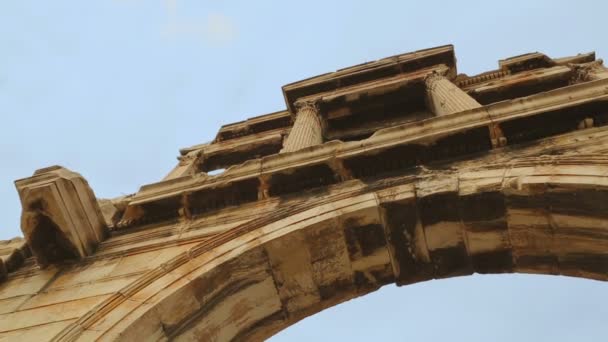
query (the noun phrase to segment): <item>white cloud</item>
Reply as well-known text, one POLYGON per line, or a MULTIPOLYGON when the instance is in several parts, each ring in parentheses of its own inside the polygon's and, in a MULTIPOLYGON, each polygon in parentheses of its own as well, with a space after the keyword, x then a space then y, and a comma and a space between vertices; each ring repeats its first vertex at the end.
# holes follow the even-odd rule
POLYGON ((237 28, 234 22, 228 17, 224 15, 217 13, 213 13, 208 15, 206 23, 206 31, 207 39, 214 42, 223 43, 229 42, 235 39, 237 35, 237 28))
POLYGON ((223 44, 233 41, 238 36, 238 28, 232 19, 220 13, 211 13, 203 20, 196 20, 180 16, 178 12, 177 0, 165 0, 166 4, 168 19, 166 30, 166 34, 173 36, 199 37, 205 39, 208 43, 223 44))

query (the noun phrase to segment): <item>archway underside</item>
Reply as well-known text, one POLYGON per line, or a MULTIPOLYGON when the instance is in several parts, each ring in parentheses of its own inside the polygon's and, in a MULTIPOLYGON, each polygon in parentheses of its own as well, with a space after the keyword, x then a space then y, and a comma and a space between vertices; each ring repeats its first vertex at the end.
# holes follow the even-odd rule
POLYGON ((608 281, 608 158, 603 154, 588 155, 545 156, 514 159, 507 163, 466 163, 449 168, 435 169, 420 168, 409 173, 367 182, 355 180, 305 193, 307 200, 286 199, 281 211, 269 217, 253 221, 212 241, 202 243, 148 273, 95 308, 55 338, 62 339, 183 340, 261 340, 316 312, 392 283, 403 285, 429 280, 481 273, 531 273, 573 276, 608 281))

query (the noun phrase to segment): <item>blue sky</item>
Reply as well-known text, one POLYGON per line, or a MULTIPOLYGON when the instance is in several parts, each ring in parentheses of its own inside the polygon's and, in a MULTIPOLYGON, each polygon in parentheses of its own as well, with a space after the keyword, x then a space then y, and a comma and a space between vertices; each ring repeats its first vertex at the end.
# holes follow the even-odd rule
MULTIPOLYGON (((3 1, 0 5, 0 199, 0 238, 5 239, 19 235, 20 204, 12 181, 31 175, 35 169, 59 163, 86 176, 98 197, 111 197, 135 192, 140 185, 160 180, 174 165, 179 148, 211 140, 220 125, 285 108, 280 86, 325 72, 390 55, 450 43, 455 45, 460 72, 471 74, 495 68, 498 59, 536 50, 556 57, 595 50, 599 57, 608 57, 605 23, 608 3, 599 0, 559 1, 366 1, 206 1, 172 0, 38 1, 3 1)), ((436 281, 400 288, 391 287, 316 315, 276 336, 273 341, 378 340, 431 341, 449 338, 454 341, 605 341, 608 312, 608 290, 604 283, 573 278, 522 276, 478 276, 436 281)))

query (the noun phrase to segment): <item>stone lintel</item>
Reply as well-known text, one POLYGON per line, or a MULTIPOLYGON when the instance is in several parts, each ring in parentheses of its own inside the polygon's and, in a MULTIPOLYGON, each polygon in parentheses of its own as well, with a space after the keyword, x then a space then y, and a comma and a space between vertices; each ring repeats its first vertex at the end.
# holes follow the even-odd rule
POLYGON ((509 71, 511 73, 516 73, 528 70, 539 68, 545 68, 555 66, 556 64, 554 60, 542 53, 536 52, 515 56, 499 61, 499 66, 501 70, 505 71, 509 71))
POLYGON ((199 191, 259 177, 276 173, 284 173, 295 172, 298 168, 313 164, 325 164, 333 167, 332 160, 356 159, 361 156, 378 154, 384 151, 409 144, 419 146, 429 145, 448 134, 485 129, 489 126, 536 115, 546 112, 580 105, 608 98, 606 91, 608 80, 599 80, 557 89, 547 92, 509 101, 505 101, 461 112, 456 116, 441 116, 426 120, 424 125, 413 123, 380 130, 363 144, 359 142, 331 142, 307 148, 297 153, 279 154, 249 161, 225 171, 221 176, 205 177, 187 177, 145 186, 133 199, 130 206, 135 206, 177 196, 186 191, 199 191), (428 132, 434 132, 430 136, 428 132))
POLYGON ((346 87, 341 88, 338 90, 324 92, 300 98, 296 103, 316 102, 322 107, 336 102, 343 103, 347 103, 355 101, 363 97, 369 97, 380 96, 408 85, 417 85, 421 86, 428 75, 433 73, 441 76, 449 77, 450 68, 445 65, 436 65, 431 67, 418 70, 408 73, 361 83, 346 87))
POLYGON ((596 56, 595 52, 590 52, 586 53, 580 53, 574 56, 571 56, 556 58, 553 59, 556 64, 559 65, 577 64, 586 63, 592 62, 596 60, 596 56))
POLYGON ((396 75, 407 73, 437 65, 443 64, 448 66, 452 70, 451 74, 456 75, 456 63, 454 53, 454 49, 452 45, 442 46, 389 57, 336 71, 289 84, 283 87, 283 92, 286 102, 288 111, 292 114, 296 112, 295 102, 299 99, 313 95, 337 90, 341 88, 396 75))
POLYGON ((463 90, 473 94, 481 94, 489 92, 497 92, 507 89, 505 88, 516 87, 528 83, 535 83, 551 81, 556 79, 567 78, 571 77, 572 69, 567 66, 556 66, 553 67, 536 70, 510 75, 506 75, 500 79, 464 86, 463 90))
MULTIPOLYGON (((280 111, 247 119, 243 121, 222 126, 217 135, 213 143, 239 138, 272 130, 289 127, 291 124, 291 120, 289 112, 285 110, 280 111)), ((191 148, 187 148, 180 150, 183 155, 193 149, 195 149, 199 146, 194 146, 191 148)))

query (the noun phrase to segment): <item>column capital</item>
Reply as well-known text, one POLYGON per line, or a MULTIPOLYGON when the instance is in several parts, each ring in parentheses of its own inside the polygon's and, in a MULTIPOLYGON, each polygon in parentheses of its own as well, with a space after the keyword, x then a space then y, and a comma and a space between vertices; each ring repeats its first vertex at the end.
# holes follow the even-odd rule
POLYGON ((310 110, 315 112, 318 113, 320 112, 320 101, 316 99, 312 99, 314 100, 299 100, 294 103, 294 105, 298 113, 299 112, 305 110, 310 110))
POLYGON ((427 101, 429 109, 436 115, 441 116, 479 107, 482 106, 478 102, 443 75, 434 72, 427 75, 425 79, 427 101))
POLYGON ((607 71, 603 66, 603 62, 602 58, 592 62, 579 64, 571 64, 567 65, 573 70, 573 75, 571 79, 572 84, 593 80, 599 78, 594 74, 601 74, 607 71))
POLYGON ((319 125, 323 127, 325 126, 324 120, 321 119, 320 114, 320 100, 316 99, 309 99, 305 100, 299 100, 294 103, 295 109, 296 107, 296 112, 293 117, 294 122, 298 115, 304 112, 314 113, 314 116, 319 125))
POLYGON ((424 80, 427 91, 431 91, 434 87, 435 82, 441 80, 447 80, 447 78, 442 74, 435 71, 434 71, 430 73, 424 78, 424 80))
POLYGON ((281 152, 293 152, 310 146, 322 144, 323 142, 323 121, 320 116, 319 101, 317 100, 306 100, 304 101, 297 101, 294 103, 297 110, 295 114, 294 123, 289 135, 285 141, 281 152))

